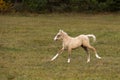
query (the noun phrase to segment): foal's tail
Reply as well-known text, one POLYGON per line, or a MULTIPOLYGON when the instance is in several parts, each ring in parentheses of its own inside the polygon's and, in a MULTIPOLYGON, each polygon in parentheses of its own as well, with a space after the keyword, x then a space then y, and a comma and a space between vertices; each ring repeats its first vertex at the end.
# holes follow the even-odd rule
POLYGON ((96 39, 95 35, 92 34, 89 34, 85 36, 92 37, 93 39, 95 43, 96 39))

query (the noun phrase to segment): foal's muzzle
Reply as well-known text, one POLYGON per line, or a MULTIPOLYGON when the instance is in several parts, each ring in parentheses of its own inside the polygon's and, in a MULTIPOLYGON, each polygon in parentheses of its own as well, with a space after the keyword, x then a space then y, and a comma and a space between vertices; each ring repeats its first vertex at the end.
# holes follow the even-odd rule
POLYGON ((57 38, 55 36, 54 41, 57 41, 57 38))

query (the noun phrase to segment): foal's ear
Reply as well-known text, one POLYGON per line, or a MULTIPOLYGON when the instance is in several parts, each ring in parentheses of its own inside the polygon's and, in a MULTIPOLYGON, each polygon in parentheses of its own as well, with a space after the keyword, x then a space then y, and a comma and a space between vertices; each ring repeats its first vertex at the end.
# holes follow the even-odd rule
POLYGON ((61 32, 61 29, 58 31, 61 32))
POLYGON ((59 32, 63 32, 64 31, 60 29, 59 32))

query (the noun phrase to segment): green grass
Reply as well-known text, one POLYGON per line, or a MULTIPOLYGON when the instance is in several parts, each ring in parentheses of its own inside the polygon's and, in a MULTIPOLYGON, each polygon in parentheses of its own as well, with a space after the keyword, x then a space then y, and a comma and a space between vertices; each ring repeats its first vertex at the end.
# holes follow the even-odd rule
POLYGON ((0 80, 120 80, 120 15, 118 14, 96 15, 90 15, 68 14, 46 14, 44 15, 31 16, 11 15, 0 15, 0 80), (56 53, 61 47, 61 43, 60 41, 54 42, 53 39, 59 29, 63 29, 65 31, 70 35, 74 37, 79 35, 80 34, 91 34, 89 33, 95 34, 97 38, 97 42, 93 43, 91 40, 91 45, 93 45, 97 50, 99 54, 102 58, 102 60, 100 60, 96 59, 94 53, 90 50, 91 56, 91 61, 90 63, 86 63, 87 57, 85 51, 81 48, 72 51, 72 57, 70 65, 69 63, 68 65, 67 60, 68 54, 66 50, 62 55, 60 55, 54 62, 50 62, 50 60, 56 53))

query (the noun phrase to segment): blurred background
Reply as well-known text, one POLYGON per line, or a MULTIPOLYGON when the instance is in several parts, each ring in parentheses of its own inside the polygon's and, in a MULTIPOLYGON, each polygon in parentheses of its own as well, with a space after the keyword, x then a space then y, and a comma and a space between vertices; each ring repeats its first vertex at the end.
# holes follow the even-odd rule
POLYGON ((58 13, 65 12, 88 12, 86 13, 91 12, 116 12, 120 11, 120 1, 118 0, 0 0, 0 11, 1 13, 12 12, 30 12, 41 13, 45 13, 60 12, 58 13))

